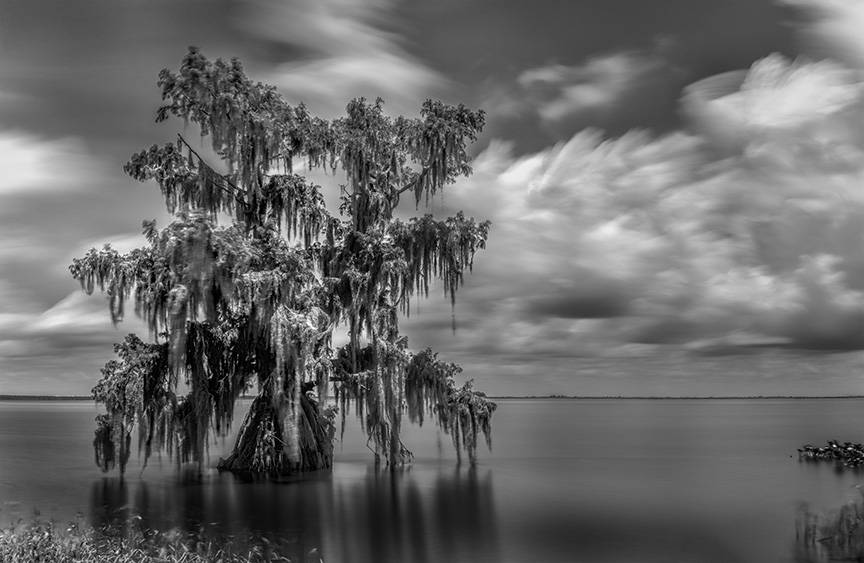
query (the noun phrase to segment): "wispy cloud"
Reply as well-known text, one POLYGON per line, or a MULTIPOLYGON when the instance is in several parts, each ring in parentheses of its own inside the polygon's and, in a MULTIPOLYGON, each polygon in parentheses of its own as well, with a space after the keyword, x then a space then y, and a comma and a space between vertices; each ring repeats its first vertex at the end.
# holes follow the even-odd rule
POLYGON ((159 96, 153 84, 160 68, 173 65, 189 43, 200 46, 210 57, 242 55, 253 78, 278 85, 294 101, 305 100, 316 113, 339 114, 349 99, 361 95, 386 97, 391 113, 412 111, 445 80, 406 51, 404 38, 392 31, 392 2, 331 0, 251 1, 236 5, 201 22, 199 8, 193 3, 177 3, 168 11, 162 6, 131 6, 132 14, 87 1, 76 7, 74 32, 67 30, 62 22, 63 9, 47 18, 38 7, 23 6, 10 12, 4 33, 8 56, 0 60, 0 74, 7 80, 0 97, 0 161, 5 175, 0 181, 0 385, 4 392, 85 392, 98 376, 98 369, 111 354, 111 344, 128 331, 145 332, 137 319, 129 318, 118 330, 111 326, 103 296, 83 297, 66 270, 70 259, 109 240, 124 249, 143 243, 138 234, 111 236, 119 231, 136 228, 142 219, 164 218, 156 186, 132 184, 119 167, 130 153, 166 135, 149 125, 159 96), (114 84, 110 91, 98 88, 100 81, 114 84), (17 32, 30 24, 35 34, 17 32))
POLYGON ((864 69, 864 38, 860 32, 864 24, 864 4, 856 0, 778 0, 779 4, 791 7, 800 11, 805 18, 797 24, 798 32, 810 54, 819 57, 828 57, 842 62, 854 68, 864 69))
POLYGON ((43 196, 53 192, 65 192, 82 190, 88 188, 88 183, 82 180, 96 171, 97 166, 93 164, 93 158, 76 138, 47 139, 21 131, 0 130, 0 167, 4 171, 0 184, 0 198, 8 194, 37 193, 43 196))
MULTIPOLYGON (((585 41, 564 64, 536 64, 559 60, 562 51, 553 41, 518 60, 486 50, 497 74, 484 77, 493 97, 460 74, 458 87, 490 112, 490 128, 509 141, 493 141, 475 161, 475 175, 446 193, 441 213, 459 209, 494 222, 491 238, 457 300, 455 337, 448 300, 426 300, 404 325, 415 346, 432 345, 472 370, 514 374, 506 383, 488 388, 508 392, 573 392, 549 382, 572 381, 573 357, 580 356, 580 373, 601 392, 609 389, 606 372, 591 380, 592 357, 643 358, 620 366, 636 382, 651 350, 661 347, 668 358, 687 350, 764 346, 861 349, 864 300, 864 206, 864 128, 861 120, 864 11, 857 0, 783 0, 801 12, 798 28, 807 54, 824 62, 767 59, 752 69, 697 84, 684 93, 687 130, 659 136, 639 131, 618 135, 637 122, 668 131, 676 122, 648 119, 671 109, 679 88, 698 67, 680 52, 702 44, 689 38, 635 50, 632 36, 585 41), (540 130, 529 154, 516 153, 531 127, 540 130), (545 382, 538 387, 524 372, 529 364, 545 382), (588 125, 608 128, 616 137, 591 129, 572 134, 588 125), (685 73, 670 60, 690 65, 685 73)), ((128 154, 173 132, 150 128, 158 69, 174 64, 188 43, 199 45, 209 56, 241 56, 253 78, 277 84, 292 101, 305 100, 314 111, 335 116, 352 96, 385 97, 389 113, 412 113, 423 98, 459 89, 445 77, 447 56, 435 58, 438 69, 413 52, 412 38, 397 18, 409 12, 392 0, 248 0, 201 21, 197 3, 173 3, 170 12, 145 3, 116 10, 96 1, 54 6, 51 18, 35 2, 10 9, 3 41, 11 47, 0 66, 5 82, 0 95, 0 160, 7 175, 0 182, 0 381, 3 392, 87 392, 121 334, 143 328, 132 318, 117 330, 110 325, 103 297, 84 298, 65 269, 70 258, 109 239, 137 246, 139 235, 113 236, 162 211, 154 186, 131 185, 118 168, 128 154)), ((467 52, 485 30, 482 19, 452 25, 453 48, 467 52)), ((726 25, 742 5, 712 27, 714 45, 726 40, 726 25)), ((733 61, 719 47, 710 53, 711 65, 733 61)))
MULTIPOLYGON (((71 282, 67 295, 46 308, 43 304, 45 298, 25 284, 26 279, 10 275, 22 258, 0 262, 3 268, 0 272, 0 373, 3 379, 2 390, 12 393, 79 394, 85 392, 98 374, 100 367, 111 357, 111 343, 122 339, 123 335, 131 331, 145 336, 148 332, 142 321, 131 315, 116 327, 111 322, 107 312, 106 298, 101 295, 88 296, 71 282)), ((143 236, 132 233, 107 237, 98 241, 71 242, 71 248, 60 247, 45 251, 49 260, 58 270, 41 273, 50 277, 66 277, 65 266, 72 256, 80 255, 92 246, 108 242, 122 252, 143 245, 143 236)), ((46 261, 46 255, 34 257, 40 263, 46 261)), ((5 258, 0 251, 0 261, 5 258)), ((34 252, 32 242, 29 249, 34 252)))
POLYGON ((730 72, 700 81, 685 89, 681 106, 690 118, 690 124, 719 147, 734 151, 760 151, 764 157, 777 161, 783 157, 796 159, 804 152, 809 166, 825 165, 831 169, 846 161, 855 168, 861 155, 859 147, 864 145, 864 132, 849 126, 849 121, 860 122, 864 87, 857 72, 832 61, 788 63, 781 55, 772 55, 755 63, 749 72, 730 72), (787 140, 791 136, 796 140, 794 146, 787 140))
POLYGON ((295 48, 306 55, 299 60, 293 58, 277 64, 264 78, 266 82, 276 84, 293 99, 304 101, 316 110, 326 113, 338 113, 352 97, 384 97, 393 113, 416 111, 421 101, 435 92, 445 81, 443 77, 406 52, 403 46, 404 38, 385 30, 381 24, 389 21, 393 2, 383 0, 368 2, 352 0, 293 0, 286 2, 250 2, 252 9, 245 23, 247 29, 260 37, 295 48))
MULTIPOLYGON (((864 205, 864 140, 857 132, 864 128, 864 97, 858 77, 828 63, 792 63, 776 56, 760 62, 721 95, 689 108, 694 130, 657 137, 637 131, 609 140, 598 131, 584 130, 565 143, 528 156, 514 157, 505 144, 495 143, 475 161, 476 175, 448 194, 445 206, 494 220, 489 249, 477 261, 477 275, 469 280, 458 317, 468 319, 453 340, 425 327, 423 315, 411 321, 415 344, 436 343, 463 357, 472 349, 478 362, 530 356, 541 363, 552 357, 630 355, 668 344, 693 350, 760 345, 813 349, 864 349, 864 205), (774 107, 762 107, 768 97, 775 101, 774 107)), ((446 310, 433 311, 429 322, 435 326, 450 315, 446 310)))
POLYGON ((555 64, 524 70, 517 79, 521 95, 527 96, 527 102, 533 105, 542 119, 552 121, 592 111, 608 111, 614 109, 628 91, 645 75, 663 66, 663 60, 653 55, 630 51, 623 51, 594 56, 580 64, 570 66, 555 64))
POLYGON ((111 356, 110 342, 120 341, 125 333, 134 332, 143 336, 148 332, 140 320, 133 317, 114 327, 106 314, 105 298, 101 296, 88 296, 76 290, 43 312, 38 310, 10 315, 0 315, 0 371, 3 375, 3 391, 10 393, 80 394, 90 389, 100 368, 111 356))
MULTIPOLYGON (((44 307, 51 304, 75 286, 65 269, 69 259, 76 254, 76 241, 112 228, 112 224, 128 216, 137 216, 141 211, 132 204, 136 199, 121 190, 110 190, 128 184, 114 166, 106 166, 100 156, 92 153, 79 137, 51 137, 14 130, 0 130, 0 163, 5 171, 0 183, 0 282, 16 287, 44 307)), ((0 293, 0 311, 10 306, 5 296, 0 293)), ((141 217, 135 217, 133 225, 140 222, 141 217)))
POLYGON ((0 311, 11 310, 20 306, 22 294, 27 296, 26 302, 46 306, 73 287, 68 281, 63 260, 70 256, 77 236, 94 228, 88 218, 104 218, 106 213, 97 206, 101 190, 110 174, 100 160, 93 155, 78 137, 51 138, 21 131, 0 129, 0 164, 5 172, 0 182, 0 285, 16 291, 0 291, 0 311))
POLYGON ((646 89, 652 93, 668 81, 669 77, 680 70, 668 62, 664 56, 666 42, 659 41, 652 50, 623 50, 596 54, 576 64, 568 65, 555 63, 526 69, 520 72, 512 84, 498 84, 492 88, 486 104, 491 114, 500 118, 535 118, 548 127, 558 128, 562 125, 601 121, 612 118, 637 97, 639 92, 646 89))

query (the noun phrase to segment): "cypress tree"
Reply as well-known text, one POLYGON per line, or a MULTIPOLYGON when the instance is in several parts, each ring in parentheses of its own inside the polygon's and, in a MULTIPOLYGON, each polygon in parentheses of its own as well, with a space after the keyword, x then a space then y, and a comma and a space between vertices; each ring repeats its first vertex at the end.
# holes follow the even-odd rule
POLYGON ((472 172, 466 147, 476 139, 486 120, 483 112, 430 100, 423 103, 418 117, 388 117, 380 100, 352 99, 343 118, 327 120, 311 115, 304 105, 289 105, 274 87, 248 79, 239 61, 208 60, 199 50, 190 47, 177 72, 162 70, 158 82, 163 102, 155 117, 159 123, 173 117, 195 125, 222 162, 219 172, 184 138, 135 153, 123 168, 133 179, 157 183, 173 220, 160 230, 153 220, 143 222, 147 246, 122 254, 107 245, 73 261, 70 271, 88 294, 97 289, 107 294, 112 322, 121 321, 127 300, 148 325, 153 343, 131 334, 114 347, 119 359, 108 361, 92 394, 108 411, 96 419, 95 460, 106 471, 117 465, 122 473, 130 454, 132 432, 137 428, 139 452, 166 451, 178 461, 204 463, 212 436, 228 434, 236 401, 247 392, 256 393, 231 452, 218 466, 229 471, 282 475, 331 467, 336 429, 351 409, 359 417, 377 461, 396 468, 412 459, 401 439, 403 417, 420 424, 428 415, 451 436, 457 452, 474 461, 479 436, 491 440, 491 418, 496 405, 470 386, 454 383, 460 367, 440 360, 429 348, 414 354, 399 331, 399 316, 408 313, 412 299, 428 296, 431 284, 439 282, 452 304, 477 251, 485 247, 490 224, 460 214, 441 220, 428 214, 404 220, 394 213, 404 195, 419 209, 451 182, 472 172), (343 176, 337 213, 327 209, 321 188, 294 169, 320 169, 343 176), (333 348, 333 335, 342 330, 347 337, 345 346, 333 348))

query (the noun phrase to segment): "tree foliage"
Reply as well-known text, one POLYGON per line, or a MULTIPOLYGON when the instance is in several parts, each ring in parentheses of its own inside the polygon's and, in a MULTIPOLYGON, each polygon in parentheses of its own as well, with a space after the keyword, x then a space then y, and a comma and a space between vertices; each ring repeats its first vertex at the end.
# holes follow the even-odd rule
POLYGON ((249 80, 238 61, 210 61, 192 47, 176 72, 162 70, 158 82, 163 99, 156 121, 175 117, 194 124, 224 164, 221 172, 206 162, 185 138, 135 153, 123 169, 135 180, 157 182, 173 221, 161 229, 152 221, 143 222, 148 246, 123 254, 107 246, 74 260, 69 270, 89 294, 97 288, 108 295, 111 319, 120 322, 128 299, 156 337, 152 344, 131 335, 115 347, 120 359, 108 362, 93 395, 108 411, 99 419, 96 442, 97 462, 105 469, 128 460, 131 431, 137 424, 140 451, 166 450, 180 461, 203 461, 210 433, 227 433, 236 400, 247 390, 258 390, 230 457, 220 463, 226 469, 281 474, 330 466, 337 405, 343 418, 353 404, 377 458, 394 467, 411 458, 400 438, 402 415, 421 424, 426 414, 452 436, 454 445, 474 460, 479 434, 490 440, 490 420, 496 405, 468 384, 458 388, 454 380, 459 366, 439 361, 430 349, 414 355, 399 332, 399 317, 417 295, 425 297, 437 279, 452 304, 477 251, 484 248, 490 224, 459 214, 442 220, 428 215, 403 220, 393 216, 403 194, 410 192, 416 208, 471 169, 466 149, 484 126, 484 113, 427 99, 417 117, 389 117, 381 101, 351 100, 344 117, 328 121, 311 115, 304 105, 289 105, 273 87, 249 80), (320 187, 294 171, 296 165, 343 174, 337 213, 328 210, 320 187), (344 330, 349 343, 335 350, 332 344, 334 331, 344 330))

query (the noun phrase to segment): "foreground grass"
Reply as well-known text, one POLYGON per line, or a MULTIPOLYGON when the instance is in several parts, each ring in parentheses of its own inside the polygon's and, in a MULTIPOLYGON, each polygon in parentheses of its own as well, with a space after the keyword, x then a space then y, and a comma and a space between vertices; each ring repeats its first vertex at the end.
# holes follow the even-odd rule
MULTIPOLYGON (((70 563, 74 562, 117 563, 199 563, 210 562, 233 563, 251 563, 261 561, 291 561, 265 540, 256 545, 251 545, 247 542, 226 543, 202 540, 178 530, 163 532, 153 530, 125 529, 93 529, 79 523, 73 523, 62 527, 53 522, 36 519, 0 530, 0 560, 4 563, 70 563)), ((306 561, 321 561, 314 553, 306 561)))

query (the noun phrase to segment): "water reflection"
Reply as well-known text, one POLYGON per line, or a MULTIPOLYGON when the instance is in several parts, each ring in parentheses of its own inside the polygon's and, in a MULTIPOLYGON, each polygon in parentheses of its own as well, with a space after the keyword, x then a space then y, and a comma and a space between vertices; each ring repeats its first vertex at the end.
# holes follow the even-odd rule
POLYGON ((314 475, 297 481, 281 483, 243 482, 228 475, 211 474, 199 481, 180 478, 166 482, 125 482, 115 478, 107 478, 94 482, 91 489, 90 520, 93 525, 110 527, 123 532, 139 526, 158 530, 179 529, 193 537, 278 543, 283 553, 295 561, 414 561, 418 562, 451 561, 500 561, 491 472, 473 469, 409 470, 394 473, 359 466, 337 474, 314 475))

